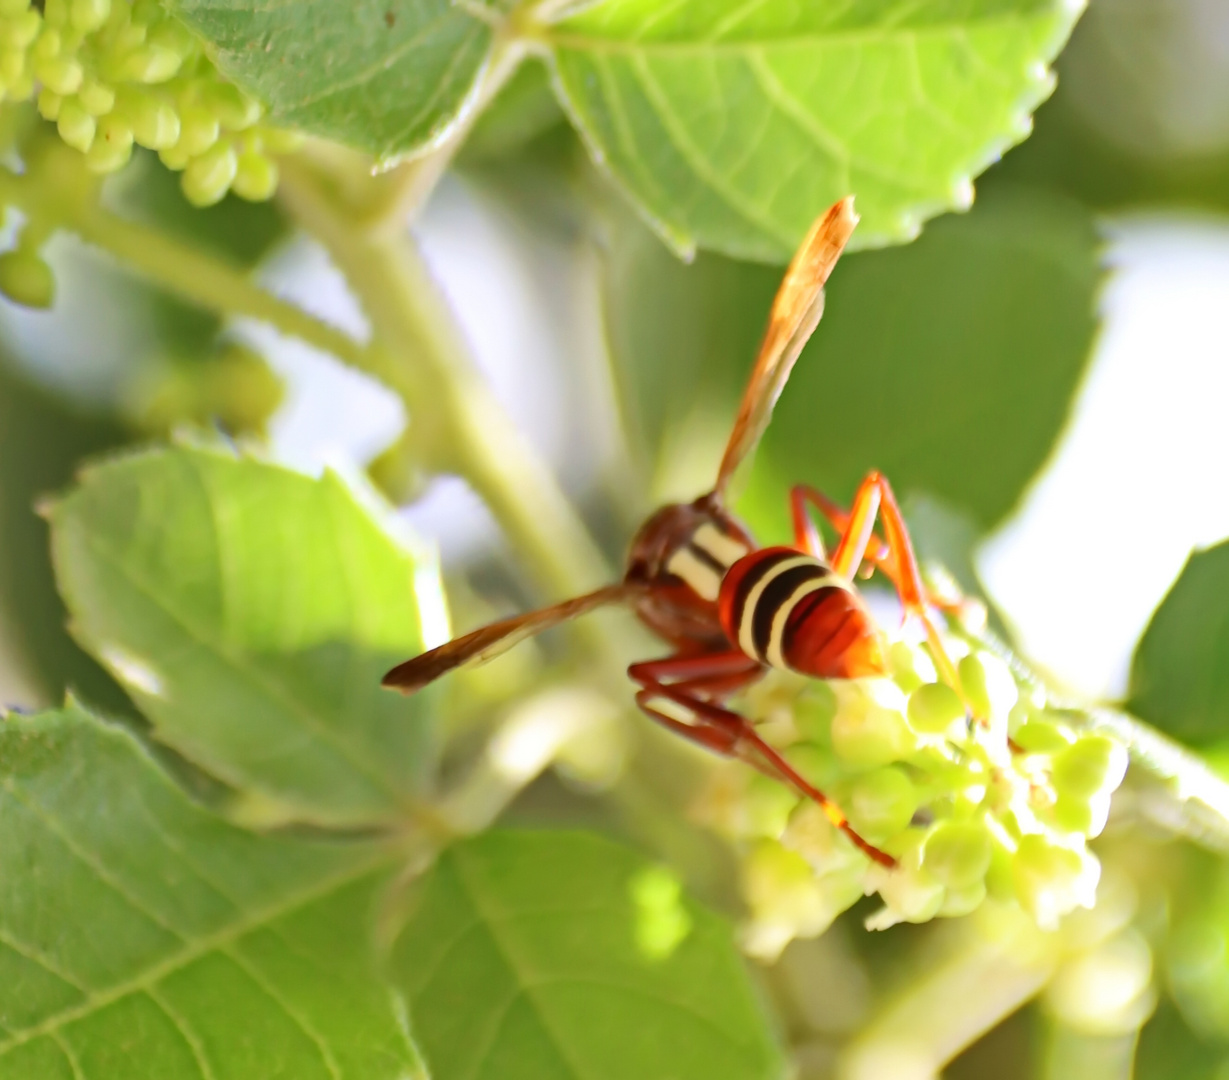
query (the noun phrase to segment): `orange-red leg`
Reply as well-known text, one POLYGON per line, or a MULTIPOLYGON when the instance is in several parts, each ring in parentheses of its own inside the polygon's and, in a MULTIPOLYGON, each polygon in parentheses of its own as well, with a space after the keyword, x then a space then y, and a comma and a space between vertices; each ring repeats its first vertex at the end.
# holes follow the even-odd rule
MULTIPOLYGON (((823 560, 827 558, 822 540, 808 511, 813 505, 840 535, 848 530, 850 519, 849 513, 823 493, 808 485, 796 485, 791 489, 790 497, 796 547, 823 560)), ((891 568, 887 565, 888 553, 887 546, 877 534, 872 531, 865 558, 888 574, 891 568)))
POLYGON ((856 846, 881 865, 892 867, 896 860, 858 835, 835 803, 807 781, 771 746, 763 740, 745 717, 716 703, 737 688, 761 676, 764 667, 741 652, 732 651, 698 656, 670 657, 631 665, 628 675, 644 688, 636 694, 637 704, 648 716, 686 738, 720 754, 739 758, 767 775, 785 783, 818 804, 835 827, 843 831, 856 846), (653 704, 664 699, 684 708, 690 717, 686 720, 670 715, 653 704))
MULTIPOLYGON (((796 485, 791 491, 791 506, 793 511, 795 527, 795 546, 814 554, 814 550, 804 546, 800 538, 799 521, 810 522, 806 509, 808 504, 816 508, 840 535, 849 529, 850 513, 823 493, 808 485, 796 485)), ((877 532, 872 532, 864 559, 882 572, 896 585, 892 575, 896 572, 887 546, 877 532)), ((925 590, 925 600, 928 605, 947 612, 958 613, 962 610, 963 597, 944 597, 925 590)), ((872 567, 864 564, 859 572, 859 576, 869 576, 872 567)))
MULTIPOLYGON (((831 560, 831 566, 838 573, 848 578, 857 572, 864 559, 873 558, 893 583, 907 615, 913 615, 921 621, 937 667, 942 678, 963 696, 959 676, 939 636, 929 612, 928 601, 910 538, 892 488, 879 472, 870 472, 859 488, 847 518, 844 531, 831 560), (881 542, 875 535, 873 528, 876 517, 882 522, 884 538, 881 542), (874 544, 876 553, 870 554, 874 544)), ((833 505, 825 499, 818 505, 833 505)))

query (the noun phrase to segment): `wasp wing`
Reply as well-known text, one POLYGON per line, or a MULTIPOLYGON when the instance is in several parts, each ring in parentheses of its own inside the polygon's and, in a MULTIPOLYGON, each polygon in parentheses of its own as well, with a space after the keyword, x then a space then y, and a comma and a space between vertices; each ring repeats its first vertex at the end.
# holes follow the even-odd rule
POLYGON ((756 447, 768 423, 777 400, 802 349, 819 322, 823 309, 823 287, 858 221, 851 195, 833 205, 815 222, 791 262, 775 298, 764 337, 723 457, 713 493, 722 500, 737 468, 756 447))
POLYGON ((624 601, 639 591, 638 587, 619 584, 607 587, 553 606, 490 624, 402 663, 388 672, 381 681, 383 686, 397 689, 407 694, 412 693, 452 670, 465 666, 485 663, 530 637, 600 606, 624 601))

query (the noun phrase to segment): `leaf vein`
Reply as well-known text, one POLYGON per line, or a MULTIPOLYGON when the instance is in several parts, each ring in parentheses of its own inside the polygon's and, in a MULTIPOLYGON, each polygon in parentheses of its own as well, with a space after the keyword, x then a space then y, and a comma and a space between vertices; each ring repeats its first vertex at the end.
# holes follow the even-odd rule
POLYGON ((632 57, 630 69, 658 114, 665 129, 684 160, 696 177, 729 205, 763 228, 777 240, 787 245, 792 242, 791 236, 766 214, 764 209, 757 206, 723 180, 699 148, 695 146, 685 131, 685 125, 674 112, 669 100, 653 77, 643 56, 632 57))
POLYGON ((203 1080, 217 1080, 205 1054, 203 1044, 185 1017, 181 1016, 153 986, 145 988, 144 993, 163 1012, 189 1049, 191 1055, 203 1080))
POLYGON ((133 993, 141 992, 183 969, 196 960, 241 938, 246 934, 311 903, 343 889, 388 861, 390 855, 383 849, 378 855, 365 859, 337 874, 324 879, 312 887, 255 912, 212 934, 185 943, 184 947, 135 976, 107 990, 95 992, 84 1002, 49 1015, 37 1024, 0 1041, 0 1056, 41 1035, 54 1033, 65 1026, 133 993))

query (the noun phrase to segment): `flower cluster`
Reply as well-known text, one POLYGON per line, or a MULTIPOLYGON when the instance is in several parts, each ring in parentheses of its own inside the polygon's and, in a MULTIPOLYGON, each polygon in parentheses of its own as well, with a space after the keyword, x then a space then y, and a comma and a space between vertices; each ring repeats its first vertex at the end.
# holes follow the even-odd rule
POLYGON ((759 730, 806 778, 837 801, 860 834, 898 860, 893 870, 873 863, 833 828, 820 808, 780 784, 743 768, 719 771, 700 808, 703 818, 742 847, 744 892, 751 914, 745 943, 750 952, 771 958, 794 937, 815 936, 862 896, 877 892, 885 905, 866 921, 869 929, 971 913, 989 896, 1018 903, 1045 929, 1076 906, 1091 907, 1101 867, 1085 843, 1104 828, 1111 794, 1124 777, 1126 749, 1106 734, 1078 727, 1048 705, 1042 688, 1019 681, 1000 657, 953 636, 945 642, 958 668, 964 699, 939 679, 926 647, 899 640, 890 645, 891 677, 827 683, 774 674, 748 692, 739 704, 747 715, 763 719, 759 730))
POLYGON ((230 190, 251 201, 269 198, 277 187, 277 166, 270 155, 290 149, 295 136, 262 123, 261 105, 221 77, 194 36, 155 0, 46 0, 37 6, 29 0, 0 0, 0 100, 23 101, 35 99, 41 116, 55 122, 62 140, 84 154, 90 169, 103 175, 123 167, 136 144, 158 152, 165 166, 182 172, 181 187, 191 203, 202 207, 217 202, 230 190))

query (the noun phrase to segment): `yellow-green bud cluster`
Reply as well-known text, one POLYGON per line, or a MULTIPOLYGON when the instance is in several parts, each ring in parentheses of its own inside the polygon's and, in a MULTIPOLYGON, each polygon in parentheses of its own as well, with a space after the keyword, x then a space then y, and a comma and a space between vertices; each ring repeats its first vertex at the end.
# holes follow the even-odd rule
POLYGON ((756 954, 772 957, 794 937, 815 935, 862 896, 877 892, 885 905, 866 921, 870 929, 970 913, 989 896, 1021 906, 1045 929, 1076 907, 1091 907, 1101 868, 1085 843, 1104 828, 1111 794, 1124 777, 1127 751, 1107 734, 1077 727, 1047 705, 1043 691, 1020 683, 1000 657, 953 637, 946 643, 959 672, 961 694, 940 680, 926 647, 896 640, 890 647, 890 677, 826 683, 773 673, 746 693, 737 706, 760 721, 758 730, 804 776, 836 801, 860 835, 898 860, 894 869, 873 863, 832 826, 818 805, 745 768, 720 770, 702 807, 705 818, 744 848, 744 893, 751 913, 745 945, 756 954))
POLYGON ((90 170, 105 175, 126 165, 136 144, 158 152, 165 165, 182 173, 182 189, 191 202, 202 207, 217 202, 231 189, 244 198, 259 200, 271 197, 277 183, 277 166, 271 155, 291 148, 296 136, 261 123, 261 105, 221 77, 194 36, 155 0, 46 0, 37 7, 28 0, 0 0, 0 100, 23 101, 34 98, 41 116, 55 123, 63 141, 84 154, 90 170))

